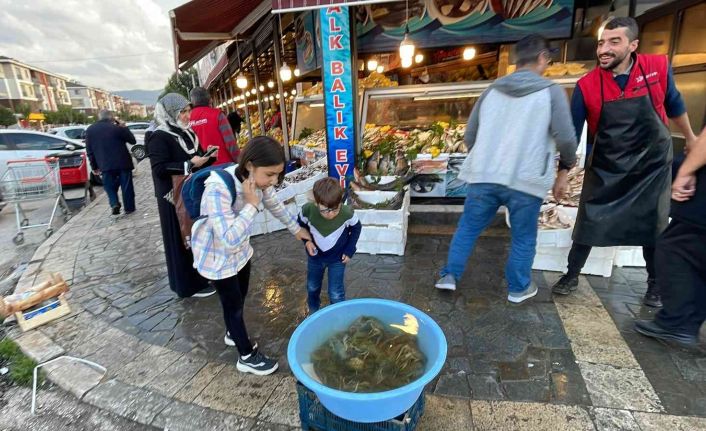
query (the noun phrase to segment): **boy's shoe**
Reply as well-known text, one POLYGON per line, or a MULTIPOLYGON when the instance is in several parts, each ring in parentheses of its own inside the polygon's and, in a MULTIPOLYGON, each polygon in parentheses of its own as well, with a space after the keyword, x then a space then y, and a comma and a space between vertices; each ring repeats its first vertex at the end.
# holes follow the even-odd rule
POLYGON ((448 290, 455 290, 456 288, 456 281, 453 275, 449 274, 448 274, 442 277, 436 282, 435 287, 439 289, 448 290))
POLYGON ((576 290, 578 286, 578 276, 570 276, 569 274, 565 274, 556 282, 552 288, 552 292, 555 294, 564 295, 569 295, 571 292, 576 290))
POLYGON ((120 204, 116 205, 117 206, 112 207, 112 212, 111 210, 112 215, 118 215, 120 214, 121 206, 120 204))
POLYGON ((251 373, 260 376, 268 375, 274 373, 278 368, 278 362, 275 360, 267 357, 258 350, 254 350, 250 355, 239 357, 236 367, 240 372, 251 373))
POLYGON ((656 284, 655 279, 648 279, 647 283, 648 287, 645 295, 643 299, 643 304, 647 306, 652 307, 659 308, 663 306, 661 299, 660 290, 656 284))
POLYGON ((524 301, 533 297, 538 293, 538 288, 534 283, 530 283, 529 287, 525 290, 521 292, 512 293, 512 292, 508 294, 508 301, 517 304, 524 302, 524 301))

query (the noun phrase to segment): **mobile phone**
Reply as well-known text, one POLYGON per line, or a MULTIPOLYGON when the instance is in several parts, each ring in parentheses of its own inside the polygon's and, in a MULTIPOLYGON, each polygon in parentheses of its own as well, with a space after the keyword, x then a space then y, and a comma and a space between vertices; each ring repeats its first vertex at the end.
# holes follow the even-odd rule
POLYGON ((205 152, 204 157, 209 157, 215 153, 218 149, 219 148, 215 146, 211 146, 213 147, 207 148, 209 149, 205 152))

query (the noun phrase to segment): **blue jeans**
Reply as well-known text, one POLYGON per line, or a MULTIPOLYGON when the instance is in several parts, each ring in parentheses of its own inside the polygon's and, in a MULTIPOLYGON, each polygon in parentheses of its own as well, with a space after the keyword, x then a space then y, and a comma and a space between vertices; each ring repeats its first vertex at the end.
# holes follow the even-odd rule
POLYGON ((345 265, 340 260, 330 261, 319 258, 313 258, 309 255, 308 260, 307 289, 308 293, 307 302, 310 314, 320 309, 320 296, 325 269, 328 268, 328 293, 331 304, 337 303, 345 300, 344 279, 345 265))
POLYGON ((446 265, 441 272, 442 276, 452 274, 457 281, 461 278, 471 253, 480 234, 492 221, 500 206, 506 206, 510 212, 511 234, 511 251, 504 270, 510 293, 524 292, 531 282, 531 269, 535 255, 538 220, 542 199, 495 184, 471 184, 464 205, 464 210, 451 243, 446 265))
POLYGON ((132 178, 132 170, 115 170, 113 171, 106 171, 102 172, 102 177, 104 189, 108 197, 111 209, 121 204, 118 198, 118 188, 121 189, 123 201, 124 209, 127 212, 131 212, 135 211, 135 196, 132 178))

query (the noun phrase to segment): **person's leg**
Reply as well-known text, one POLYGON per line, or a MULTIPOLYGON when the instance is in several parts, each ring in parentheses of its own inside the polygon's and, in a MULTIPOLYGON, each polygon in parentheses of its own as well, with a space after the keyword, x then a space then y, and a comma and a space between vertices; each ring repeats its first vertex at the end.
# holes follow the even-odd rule
POLYGON ((556 294, 567 295, 578 288, 578 278, 590 254, 592 247, 574 242, 569 252, 567 273, 560 278, 552 287, 552 292, 556 294))
POLYGON ((129 213, 134 212, 136 208, 135 205, 135 195, 132 175, 132 171, 128 170, 121 170, 120 173, 120 185, 123 201, 125 213, 129 213))
POLYGON ((505 203, 510 213, 511 235, 511 249, 505 269, 505 275, 508 285, 509 294, 519 294, 525 291, 530 287, 531 279, 531 272, 536 250, 538 221, 542 199, 537 197, 513 190, 507 189, 505 203))
POLYGON ((320 259, 313 258, 309 255, 308 259, 307 270, 307 302, 309 313, 313 313, 319 310, 320 306, 320 295, 322 284, 325 268, 325 266, 320 259))
POLYGON ((683 333, 697 336, 700 327, 703 322, 706 297, 706 249, 703 245, 706 240, 706 234, 699 235, 690 225, 673 220, 669 227, 658 240, 655 256, 656 282, 662 294, 663 307, 657 314, 654 320, 660 327, 676 333, 683 333))
POLYGON ((643 247, 643 257, 646 263, 646 269, 648 274, 647 285, 647 290, 643 299, 643 303, 648 306, 655 307, 662 307, 661 293, 655 279, 655 247, 643 247))
POLYGON ((243 316, 243 310, 244 300, 242 293, 238 275, 222 280, 215 280, 214 284, 219 296, 223 310, 224 319, 226 327, 231 339, 234 341, 240 356, 245 356, 250 355, 253 351, 253 347, 249 339, 243 316))
POLYGON ((120 206, 117 190, 119 186, 119 180, 116 176, 116 173, 113 171, 106 171, 101 174, 104 189, 109 200, 109 204, 111 208, 115 208, 120 206))
POLYGON ((501 186, 490 184, 471 184, 465 201, 463 214, 462 214, 456 231, 453 236, 448 254, 446 266, 441 271, 441 276, 452 275, 457 282, 465 271, 467 262, 473 250, 478 237, 494 218, 500 205, 498 194, 501 186))
POLYGON ((328 293, 331 305, 345 300, 344 276, 345 276, 345 265, 341 261, 337 261, 328 264, 328 293))

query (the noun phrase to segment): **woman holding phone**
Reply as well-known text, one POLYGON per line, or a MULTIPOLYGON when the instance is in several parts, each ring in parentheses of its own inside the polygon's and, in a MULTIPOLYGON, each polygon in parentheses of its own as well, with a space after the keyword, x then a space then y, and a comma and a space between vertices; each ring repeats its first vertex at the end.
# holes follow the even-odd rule
POLYGON ((150 160, 155 193, 157 200, 170 288, 180 297, 206 297, 215 293, 215 289, 209 286, 208 280, 200 276, 193 266, 193 256, 191 251, 184 246, 175 207, 172 203, 173 184, 172 176, 194 171, 213 164, 216 159, 216 152, 211 152, 207 157, 199 146, 198 138, 189 125, 191 106, 186 98, 176 93, 169 93, 160 99, 155 108, 154 116, 157 127, 145 144, 150 160))

